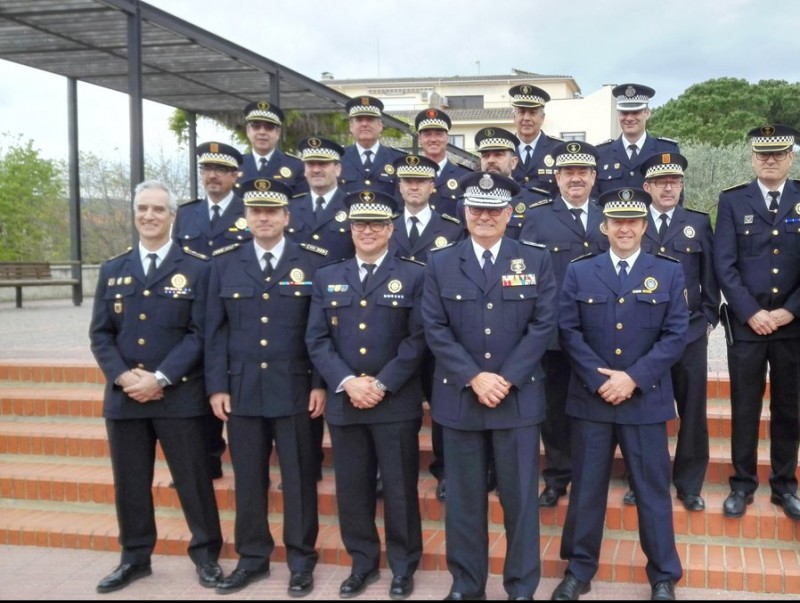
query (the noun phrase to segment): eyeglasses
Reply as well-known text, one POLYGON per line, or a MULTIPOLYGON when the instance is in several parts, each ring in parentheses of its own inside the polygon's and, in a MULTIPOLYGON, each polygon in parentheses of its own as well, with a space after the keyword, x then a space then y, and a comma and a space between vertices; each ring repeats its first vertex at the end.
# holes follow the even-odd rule
POLYGON ((777 151, 775 152, 756 152, 754 153, 757 159, 762 162, 766 162, 771 158, 778 162, 784 161, 788 155, 788 151, 777 151))
POLYGON ((387 227, 389 223, 384 221, 375 221, 371 222, 357 221, 352 221, 351 224, 351 230, 358 232, 362 232, 368 229, 372 232, 381 232, 387 227))
POLYGON ((657 178, 652 181, 652 184, 659 189, 664 189, 670 187, 675 189, 679 189, 683 187, 683 181, 679 179, 671 180, 661 178, 657 178))
POLYGON ((278 126, 269 122, 261 120, 256 120, 247 122, 248 127, 254 130, 264 129, 268 131, 272 131, 279 127, 278 126))
POLYGON ((200 167, 202 172, 208 174, 214 173, 219 174, 226 174, 238 171, 234 168, 226 166, 211 164, 204 164, 200 167))
POLYGON ((477 207, 469 206, 467 209, 472 216, 477 217, 481 216, 485 212, 491 217, 498 217, 502 213, 505 208, 491 208, 477 207))

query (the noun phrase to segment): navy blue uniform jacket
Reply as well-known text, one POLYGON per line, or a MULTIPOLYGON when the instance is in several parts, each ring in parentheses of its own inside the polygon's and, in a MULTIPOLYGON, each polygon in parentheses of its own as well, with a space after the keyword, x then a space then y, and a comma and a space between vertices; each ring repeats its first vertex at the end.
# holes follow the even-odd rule
POLYGON ((524 165, 524 156, 520 156, 518 147, 515 152, 519 160, 517 166, 514 170, 512 176, 522 187, 528 189, 537 188, 546 190, 551 195, 558 195, 558 187, 555 180, 554 169, 554 157, 550 154, 551 149, 563 141, 542 133, 534 150, 531 160, 527 169, 524 165))
POLYGON ((380 144, 377 154, 372 157, 372 167, 369 174, 365 173, 362 160, 355 145, 347 146, 341 162, 340 186, 348 193, 355 192, 367 189, 375 191, 380 191, 394 196, 396 191, 396 177, 393 164, 395 160, 405 155, 404 153, 380 144))
POLYGON ((208 408, 202 374, 204 337, 203 333, 210 262, 194 256, 173 245, 150 282, 146 281, 138 250, 129 251, 105 263, 100 269, 90 329, 91 350, 106 378, 103 416, 108 419, 190 417, 206 415, 208 408), (142 404, 128 397, 114 382, 122 373, 137 367, 151 372, 160 371, 173 383, 164 389, 163 399, 142 404))
POLYGON ((399 217, 394 220, 394 230, 390 243, 390 253, 396 255, 416 260, 426 264, 430 250, 446 246, 462 239, 465 234, 464 226, 458 219, 451 216, 444 217, 434 210, 428 223, 415 244, 411 245, 408 236, 407 228, 405 222, 405 214, 401 212, 399 217))
POLYGON ((293 194, 299 194, 307 191, 308 187, 304 173, 305 168, 302 160, 287 154, 276 148, 269 161, 263 174, 259 172, 252 152, 247 153, 244 157, 240 172, 238 183, 257 178, 268 178, 278 180, 288 186, 293 194))
MULTIPOLYGON (((428 202, 431 206, 438 214, 447 214, 453 216, 457 216, 457 209, 458 201, 461 195, 461 191, 458 185, 459 179, 472 172, 469 169, 454 163, 448 160, 442 170, 437 173, 434 183, 435 189, 428 202)), ((402 199, 398 198, 401 202, 402 207, 402 199)))
POLYGON ((503 238, 488 285, 475 254, 470 237, 459 243, 430 253, 427 266, 423 310, 427 342, 436 359, 432 401, 433 418, 444 426, 465 430, 504 429, 541 423, 545 417, 544 372, 540 362, 556 325, 556 283, 549 254, 540 246, 503 238), (514 385, 507 397, 495 408, 491 409, 479 403, 468 383, 477 374, 486 371, 499 374, 514 385))
POLYGON ((570 416, 592 421, 625 424, 650 424, 664 422, 676 416, 670 369, 682 356, 686 343, 688 316, 683 271, 677 260, 655 257, 642 251, 622 286, 608 253, 579 260, 571 264, 567 270, 560 298, 558 322, 561 347, 568 356, 573 369, 569 386, 566 411, 570 416), (615 406, 604 401, 596 391, 608 378, 597 371, 600 367, 625 371, 637 384, 632 398, 615 406))
POLYGON ((607 141, 596 146, 598 152, 597 167, 597 177, 592 197, 596 198, 604 191, 625 187, 632 187, 641 188, 645 178, 638 168, 644 160, 657 153, 680 153, 679 147, 676 142, 667 138, 655 137, 647 134, 643 148, 638 150, 637 159, 632 163, 628 156, 627 143, 622 136, 612 140, 607 141))
POLYGON ((347 218, 347 209, 344 203, 345 194, 342 188, 338 188, 323 211, 320 221, 317 223, 314 207, 316 196, 312 193, 307 193, 291 199, 289 204, 290 216, 290 221, 286 231, 286 236, 298 243, 305 243, 318 246, 328 251, 326 256, 329 261, 354 257, 355 253, 352 236, 347 218))
POLYGON ((251 236, 244 217, 244 205, 242 199, 235 195, 230 203, 213 228, 211 226, 207 200, 203 199, 194 200, 179 206, 173 227, 172 236, 182 247, 186 247, 205 255, 211 255, 215 250, 234 243, 250 240, 251 236))

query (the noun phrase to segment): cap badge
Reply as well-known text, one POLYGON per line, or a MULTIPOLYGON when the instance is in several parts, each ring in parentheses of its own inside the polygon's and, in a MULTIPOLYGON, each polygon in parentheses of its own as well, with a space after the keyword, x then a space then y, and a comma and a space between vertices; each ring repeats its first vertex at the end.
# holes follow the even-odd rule
POLYGON ((290 168, 284 166, 280 168, 279 172, 281 176, 285 178, 289 178, 292 176, 292 172, 290 168))
POLYGON ((455 190, 458 188, 458 184, 456 179, 450 178, 447 182, 447 187, 451 190, 455 190))
POLYGON ((484 131, 484 135, 487 137, 491 137, 494 136, 495 132, 494 129, 490 128, 486 128, 484 131))
POLYGON ((219 145, 216 143, 210 143, 209 146, 209 151, 212 153, 219 153, 219 145))
POLYGON ((775 128, 771 126, 765 126, 761 128, 761 132, 764 136, 768 137, 773 136, 775 132, 775 128))
POLYGON ((180 274, 174 274, 171 279, 171 284, 173 288, 179 289, 183 289, 187 283, 187 279, 184 275, 180 274))
POLYGON ((444 236, 440 236, 435 239, 434 244, 436 248, 440 248, 445 246, 448 242, 446 238, 444 236))
POLYGON ((517 259, 512 259, 510 265, 510 269, 516 274, 521 274, 525 270, 526 266, 522 257, 517 259))
POLYGON ((528 95, 531 91, 531 90, 530 86, 526 85, 524 85, 520 87, 520 91, 524 94, 528 95))
POLYGON ((695 234, 696 234, 694 228, 691 226, 686 226, 683 231, 685 236, 688 238, 694 238, 695 234))
POLYGON ((305 275, 303 271, 299 268, 295 268, 290 271, 289 275, 292 281, 298 283, 305 281, 305 275))
POLYGON ((407 156, 406 159, 406 164, 410 166, 417 166, 420 162, 419 157, 415 156, 407 156))
POLYGON ((624 93, 627 98, 630 98, 636 95, 636 89, 632 86, 628 86, 625 91, 624 93))
POLYGON ((240 230, 244 230, 247 226, 247 222, 245 218, 241 217, 237 219, 235 223, 235 227, 240 230))
POLYGON ((623 189, 619 191, 618 195, 619 199, 625 201, 629 201, 632 199, 633 195, 633 191, 630 189, 623 189))
POLYGON ((340 211, 338 212, 337 212, 334 218, 337 222, 343 222, 347 219, 347 215, 345 211, 340 211))
POLYGON ((479 181, 478 185, 481 189, 485 190, 489 190, 493 188, 494 182, 490 175, 484 174, 479 181))
POLYGON ((575 142, 571 142, 566 146, 566 150, 570 153, 574 154, 579 152, 581 148, 579 143, 575 142))
POLYGON ((645 289, 651 292, 656 290, 658 286, 658 282, 653 276, 649 276, 644 279, 644 285, 645 289))
POLYGON ((426 116, 429 118, 434 118, 438 115, 438 111, 436 109, 432 108, 426 111, 426 116))
POLYGON ((661 163, 663 164, 667 164, 671 163, 671 154, 667 153, 665 153, 661 155, 661 163))
POLYGON ((392 293, 398 293, 402 288, 402 284, 400 280, 394 279, 388 283, 388 290, 392 293))
POLYGON ((261 191, 266 191, 270 190, 271 186, 270 181, 263 179, 255 180, 253 185, 256 190, 261 191))
POLYGON ((261 101, 257 103, 258 110, 259 109, 263 110, 267 110, 271 107, 270 106, 269 102, 265 101, 261 101))
POLYGON ((312 148, 319 148, 322 144, 320 139, 316 138, 309 138, 307 142, 308 146, 312 148))
POLYGON ((374 199, 374 195, 372 192, 368 191, 362 191, 360 194, 360 199, 365 203, 372 203, 374 199))
POLYGON ((370 105, 370 99, 367 97, 362 97, 361 100, 361 105, 366 106, 370 105))

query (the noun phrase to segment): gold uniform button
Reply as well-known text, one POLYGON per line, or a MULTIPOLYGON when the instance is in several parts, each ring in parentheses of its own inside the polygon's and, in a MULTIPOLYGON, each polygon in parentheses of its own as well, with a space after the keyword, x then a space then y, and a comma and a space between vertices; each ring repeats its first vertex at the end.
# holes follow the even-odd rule
POLYGON ((369 180, 365 180, 365 184, 367 185, 371 185, 371 181, 369 180))
POLYGON ((294 294, 296 296, 300 296, 301 294, 301 292, 299 291, 295 291, 294 294))
POLYGON ((616 325, 616 329, 618 330, 622 330, 623 328, 623 324, 621 323, 617 323, 616 325))
POLYGON ((240 296, 238 292, 236 293, 234 293, 233 296, 234 299, 238 299, 240 296))
POLYGON ((260 365, 261 368, 264 369, 268 368, 268 363, 264 362, 263 361, 260 365))
POLYGON ((456 297, 457 300, 461 300, 462 298, 463 297, 459 294, 457 294, 456 297))
POLYGON ((140 345, 145 345, 146 341, 144 338, 140 338, 137 343, 140 345))
POLYGON ((118 293, 115 295, 115 299, 121 299, 122 297, 122 295, 118 293))
POLYGON ((397 301, 393 301, 392 304, 392 306, 397 306, 398 304, 398 302, 397 301))
POLYGON ((778 255, 780 254, 780 250, 778 249, 774 249, 773 252, 774 255, 778 255))
POLYGON ((779 231, 777 230, 773 230, 772 233, 773 236, 777 236, 779 235, 779 231))
POLYGON ((592 304, 594 302, 593 298, 589 298, 588 301, 589 304, 592 304))
POLYGON ((559 246, 558 248, 557 246, 553 248, 553 251, 558 252, 559 250, 559 246))
POLYGON ((588 248, 589 244, 588 241, 584 241, 583 244, 584 247, 587 248, 588 248))
POLYGON ((410 258, 411 260, 415 260, 415 256, 412 255, 410 258))
POLYGON ((315 233, 315 234, 312 235, 312 237, 314 240, 318 240, 320 239, 320 235, 315 233))
POLYGON ((152 294, 151 293, 149 290, 144 290, 143 292, 143 296, 148 297, 152 294))
POLYGON ((268 321, 269 320, 268 317, 264 316, 262 316, 260 320, 262 323, 266 324, 268 321))
POLYGON ((261 341, 260 339, 260 344, 262 347, 266 347, 268 344, 268 340, 264 339, 262 339, 261 341))
POLYGON ((492 357, 491 353, 487 352, 484 355, 484 356, 486 359, 490 359, 492 357))
POLYGON ((777 287, 773 287, 772 289, 772 293, 776 294, 779 293, 779 289, 777 287))
POLYGON ((484 332, 485 332, 486 335, 490 335, 491 334, 491 330, 490 328, 486 328, 484 332))
POLYGON ((493 309, 493 304, 492 302, 488 302, 486 307, 487 307, 488 311, 489 310, 493 309))
POLYGON ((265 292, 265 293, 262 294, 262 299, 267 300, 270 298, 270 294, 265 292))
POLYGON ((208 244, 209 247, 213 247, 214 243, 213 241, 209 241, 208 244))
POLYGON ((362 307, 366 307, 368 303, 367 300, 361 300, 360 302, 360 306, 362 307))
POLYGON ((366 355, 367 353, 367 348, 363 348, 363 347, 359 349, 359 353, 362 355, 366 355))
POLYGON ((360 323, 359 325, 359 329, 361 330, 365 330, 367 327, 368 326, 364 323, 360 323))
POLYGON ((615 350, 615 354, 618 356, 622 355, 622 350, 618 348, 616 349, 615 350))
POLYGON ((662 253, 666 252, 666 248, 662 246, 662 247, 659 248, 660 252, 662 253))
POLYGON ((779 269, 777 268, 773 268, 772 270, 773 274, 777 274, 779 273, 779 269))
POLYGON ((332 301, 331 304, 331 306, 337 306, 338 304, 338 302, 336 301, 332 301))
POLYGON ((619 298, 618 302, 621 304, 625 302, 625 299, 623 298, 619 298))
POLYGON ((147 317, 145 313, 141 313, 139 316, 139 319, 143 321, 147 319, 147 317))

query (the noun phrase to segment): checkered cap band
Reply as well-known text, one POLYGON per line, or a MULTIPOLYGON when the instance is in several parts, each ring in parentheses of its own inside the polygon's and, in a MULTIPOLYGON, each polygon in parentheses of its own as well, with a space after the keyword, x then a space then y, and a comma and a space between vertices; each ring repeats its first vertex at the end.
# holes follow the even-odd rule
POLYGON ((449 127, 446 121, 440 118, 428 118, 420 121, 417 127, 417 132, 422 131, 426 129, 442 129, 449 132, 449 127))
POLYGON ((525 107, 535 107, 542 106, 546 103, 546 99, 538 95, 532 94, 530 95, 518 94, 513 96, 512 106, 525 107))
POLYGON ((791 135, 786 135, 782 136, 758 137, 751 137, 752 150, 764 152, 786 150, 791 148, 795 142, 795 137, 791 135))
POLYGON ((498 137, 496 138, 487 138, 482 140, 479 144, 478 151, 493 150, 515 150, 516 146, 513 141, 505 138, 498 137))
POLYGON ((381 109, 379 107, 371 105, 355 105, 350 108, 348 115, 350 117, 362 116, 381 117, 382 115, 381 109))
POLYGON ((203 153, 197 162, 202 165, 207 163, 225 165, 237 169, 239 168, 239 162, 234 156, 221 153, 203 153))
POLYGON ((304 148, 301 153, 303 161, 340 161, 341 157, 339 153, 335 149, 321 147, 317 148, 304 148))
POLYGON ((243 194, 243 201, 246 206, 265 207, 282 207, 288 205, 288 197, 283 193, 276 191, 248 191, 243 194))
POLYGON ((555 167, 570 166, 596 166, 596 160, 594 156, 588 153, 564 153, 555 157, 555 167))
POLYGON ((645 173, 645 179, 667 175, 676 175, 683 176, 684 174, 682 166, 678 164, 658 164, 660 165, 655 165, 648 168, 645 173))
POLYGON ((464 202, 466 206, 489 207, 501 207, 507 205, 511 200, 513 196, 509 190, 496 187, 489 192, 477 186, 471 186, 466 188, 464 196, 464 202))
POLYGON ((278 126, 282 126, 280 118, 277 114, 269 110, 259 109, 254 109, 247 114, 245 121, 251 121, 255 120, 262 121, 268 121, 278 126))
POLYGON ((404 177, 409 178, 435 178, 436 170, 431 166, 419 164, 419 165, 396 165, 396 173, 398 177, 402 178, 404 177))
POLYGON ((606 202, 603 208, 603 215, 611 217, 647 217, 647 206, 643 201, 629 200, 611 200, 606 202))
POLYGON ((385 220, 393 218, 393 209, 387 205, 379 203, 355 203, 350 206, 349 215, 349 220, 385 220))

